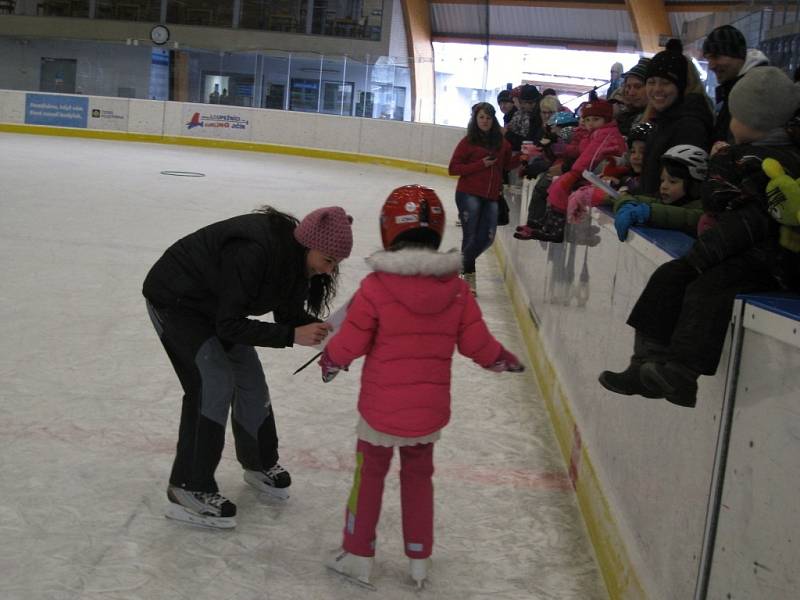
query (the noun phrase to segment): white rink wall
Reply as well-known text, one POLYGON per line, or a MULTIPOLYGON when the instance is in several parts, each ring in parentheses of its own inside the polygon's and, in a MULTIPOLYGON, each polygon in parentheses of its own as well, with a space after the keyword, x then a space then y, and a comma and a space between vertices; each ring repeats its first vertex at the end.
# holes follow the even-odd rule
POLYGON ((514 240, 512 233, 525 211, 516 195, 511 199, 511 224, 499 230, 498 255, 521 322, 532 321, 536 332, 529 339, 530 354, 546 401, 612 598, 682 600, 689 598, 796 598, 800 589, 796 572, 788 565, 797 564, 800 515, 796 498, 800 488, 800 412, 797 408, 800 386, 796 374, 800 368, 800 300, 790 301, 793 316, 763 309, 761 319, 771 324, 755 333, 749 330, 751 305, 740 303, 745 316, 732 319, 732 332, 743 322, 741 373, 728 372, 733 336, 729 335, 717 375, 701 378, 697 407, 691 410, 657 400, 616 395, 604 390, 596 380, 604 369, 620 371, 629 363, 634 331, 624 322, 653 270, 672 256, 634 232, 626 243, 618 242, 611 217, 594 210, 592 223, 573 228, 578 242, 558 244, 514 240), (716 545, 706 526, 717 522, 717 510, 710 493, 725 465, 717 464, 721 448, 730 448, 716 545), (731 435, 720 424, 733 414, 731 435), (712 577, 706 593, 706 576, 712 577))
POLYGON ((16 125, 63 126, 69 113, 87 112, 82 125, 75 119, 77 128, 168 138, 207 139, 225 142, 271 145, 373 157, 441 167, 447 165, 455 145, 465 135, 462 128, 438 126, 427 124, 253 108, 133 99, 34 93, 0 89, 0 123, 16 125), (42 116, 33 113, 25 107, 29 96, 45 96, 57 105, 60 99, 66 103, 60 112, 52 110, 52 116, 44 116, 52 123, 41 123, 42 116), (195 114, 202 125, 189 127, 195 114), (87 105, 85 109, 76 105, 82 101, 87 105), (67 105, 77 106, 70 110, 67 105))
MULTIPOLYGON (((682 409, 662 401, 612 395, 596 383, 600 371, 624 369, 632 350, 633 332, 624 322, 653 269, 671 256, 634 232, 628 243, 618 243, 610 218, 595 211, 593 222, 599 242, 549 245, 514 240, 511 235, 524 210, 512 200, 510 225, 498 229, 497 253, 528 348, 611 598, 673 600, 693 598, 796 598, 800 587, 796 570, 800 532, 800 410, 798 316, 741 304, 740 335, 729 337, 717 377, 701 379, 697 409, 682 409), (731 371, 732 380, 726 371, 731 356, 742 358, 731 371), (724 508, 718 516, 713 500, 715 490, 724 508), (719 461, 721 447, 729 451, 727 465, 719 461), (707 543, 716 527, 716 545, 707 543)), ((250 149, 353 160, 371 160, 443 174, 464 129, 412 123, 238 107, 100 97, 66 96, 0 90, 0 130, 82 135, 250 149)))

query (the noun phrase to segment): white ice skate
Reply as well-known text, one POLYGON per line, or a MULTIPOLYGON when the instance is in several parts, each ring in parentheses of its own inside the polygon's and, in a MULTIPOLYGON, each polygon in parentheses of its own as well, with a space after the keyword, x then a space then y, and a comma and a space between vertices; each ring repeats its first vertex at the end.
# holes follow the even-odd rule
POLYGON ((191 491, 175 486, 169 485, 167 493, 169 504, 165 512, 167 518, 203 527, 226 529, 235 528, 236 505, 218 493, 191 491))
POLYGON ((330 559, 326 562, 326 567, 346 577, 351 581, 375 592, 377 588, 372 583, 371 578, 374 561, 374 557, 365 557, 354 555, 342 549, 340 549, 332 555, 330 559))
POLYGON ((430 558, 420 559, 409 558, 409 572, 412 579, 415 583, 418 589, 422 588, 428 577, 428 573, 431 563, 430 558))
POLYGON ((289 488, 291 484, 291 479, 289 473, 279 464, 277 463, 270 468, 262 471, 244 470, 244 481, 260 492, 281 500, 285 500, 289 498, 289 488))

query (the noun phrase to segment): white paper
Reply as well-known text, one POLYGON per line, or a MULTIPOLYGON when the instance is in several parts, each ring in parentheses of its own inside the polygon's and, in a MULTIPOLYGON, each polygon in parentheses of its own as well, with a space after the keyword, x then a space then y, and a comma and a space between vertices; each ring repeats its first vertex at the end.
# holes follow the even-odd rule
POLYGON ((322 342, 314 347, 321 351, 324 348, 328 341, 338 330, 342 324, 346 316, 347 310, 352 300, 352 296, 350 299, 331 314, 331 315, 324 321, 332 326, 332 328, 322 342))
POLYGON ((613 198, 615 199, 621 196, 620 192, 616 190, 591 171, 587 170, 583 170, 582 176, 593 185, 597 187, 613 198))

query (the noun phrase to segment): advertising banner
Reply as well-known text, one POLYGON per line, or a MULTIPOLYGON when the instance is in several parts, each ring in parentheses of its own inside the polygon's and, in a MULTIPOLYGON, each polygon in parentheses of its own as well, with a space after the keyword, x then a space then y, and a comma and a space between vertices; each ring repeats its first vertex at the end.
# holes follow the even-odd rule
POLYGON ((96 129, 118 131, 128 131, 129 100, 103 97, 92 97, 90 104, 88 127, 91 129, 96 129))
POLYGON ((215 107, 203 105, 185 105, 183 109, 181 135, 238 140, 250 140, 252 129, 250 112, 244 109, 238 109, 234 107, 215 107))
POLYGON ((83 128, 87 128, 87 118, 89 99, 83 96, 78 96, 26 93, 25 118, 25 124, 83 128))

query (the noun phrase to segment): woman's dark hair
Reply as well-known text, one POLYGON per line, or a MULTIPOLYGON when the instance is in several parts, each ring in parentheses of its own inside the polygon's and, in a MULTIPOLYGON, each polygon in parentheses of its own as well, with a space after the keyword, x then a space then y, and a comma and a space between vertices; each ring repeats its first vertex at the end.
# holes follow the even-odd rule
POLYGON ((502 144, 503 136, 501 127, 495 115, 495 110, 494 106, 486 102, 481 102, 473 105, 471 117, 467 129, 467 138, 470 143, 495 150, 499 150, 502 144), (477 125, 477 116, 480 111, 483 111, 493 118, 492 128, 487 132, 483 132, 477 125))
MULTIPOLYGON (((306 258, 308 250, 295 240, 293 233, 300 221, 293 216, 267 205, 254 209, 254 213, 264 214, 270 216, 271 230, 276 233, 276 238, 282 240, 288 239, 303 251, 298 253, 299 259, 295 273, 286 278, 290 281, 284 281, 287 291, 293 287, 290 282, 295 278, 291 276, 301 276, 304 280, 306 276, 306 258)), ((318 318, 329 313, 331 308, 330 304, 336 294, 338 284, 339 270, 338 265, 330 275, 326 274, 315 275, 308 282, 308 295, 306 301, 306 309, 313 316, 318 318)))

